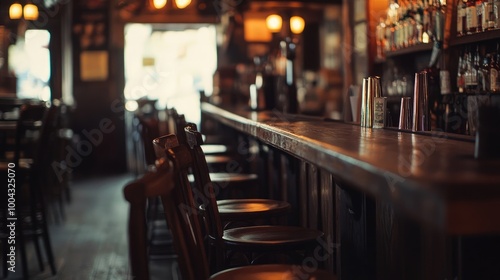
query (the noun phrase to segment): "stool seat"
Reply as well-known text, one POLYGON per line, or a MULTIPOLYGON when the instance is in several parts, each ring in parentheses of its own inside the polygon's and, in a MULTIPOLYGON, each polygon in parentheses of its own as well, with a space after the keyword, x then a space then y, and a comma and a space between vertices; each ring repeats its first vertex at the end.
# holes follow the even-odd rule
POLYGON ((288 202, 268 199, 226 199, 224 200, 218 200, 217 204, 221 220, 225 222, 232 221, 252 220, 262 218, 268 218, 271 216, 278 216, 290 211, 291 206, 288 202))
MULTIPOLYGON (((238 182, 245 182, 257 180, 258 178, 256 174, 252 174, 232 173, 210 173, 210 177, 212 181, 212 182, 216 183, 231 182, 231 183, 238 182)), ((194 177, 191 173, 190 175, 189 173, 188 178, 190 182, 194 182, 194 177)))
MULTIPOLYGON (((19 159, 18 167, 24 169, 30 169, 33 164, 33 159, 29 158, 23 158, 19 159)), ((1 161, 0 164, 0 170, 6 170, 8 169, 8 165, 12 163, 10 162, 1 161)))
POLYGON ((220 154, 228 152, 228 148, 226 145, 216 144, 205 144, 201 146, 201 147, 203 151, 206 155, 213 154, 220 154))
POLYGON ((208 154, 210 155, 206 155, 207 163, 212 164, 226 164, 231 161, 234 160, 230 157, 225 155, 220 155, 208 154))
POLYGON ((335 276, 326 271, 317 269, 311 272, 310 273, 311 267, 303 267, 296 265, 291 265, 272 264, 268 265, 254 265, 234 268, 225 270, 212 275, 209 279, 212 280, 232 280, 236 279, 241 280, 266 280, 270 279, 289 280, 299 279, 310 280, 336 280, 335 276))
POLYGON ((286 226, 276 226, 253 226, 236 228, 224 230, 222 238, 226 244, 230 245, 245 246, 249 246, 254 250, 258 247, 264 247, 267 249, 279 247, 288 249, 293 249, 295 244, 303 247, 305 243, 316 243, 318 239, 322 237, 323 233, 319 231, 300 227, 286 226))

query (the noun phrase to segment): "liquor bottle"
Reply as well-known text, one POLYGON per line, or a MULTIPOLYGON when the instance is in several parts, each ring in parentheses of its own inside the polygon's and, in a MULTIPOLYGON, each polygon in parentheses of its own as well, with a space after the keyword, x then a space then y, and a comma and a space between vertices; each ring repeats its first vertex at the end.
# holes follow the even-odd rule
POLYGON ((429 38, 433 38, 435 36, 434 31, 435 33, 435 16, 437 8, 437 6, 440 0, 429 0, 428 10, 430 11, 428 12, 430 19, 429 23, 428 32, 429 38))
POLYGON ((496 70, 496 83, 494 92, 496 93, 500 93, 500 47, 499 49, 500 44, 497 44, 496 59, 495 65, 494 67, 496 70))
POLYGON ((466 12, 467 30, 467 34, 472 34, 476 32, 477 32, 478 23, 476 6, 476 2, 473 0, 467 0, 466 12))
POLYGON ((495 21, 496 21, 493 6, 494 8, 494 1, 492 0, 487 0, 487 2, 484 2, 483 7, 483 19, 484 17, 483 24, 483 29, 484 31, 489 30, 493 30, 495 27, 495 21))
MULTIPOLYGON (((495 21, 495 29, 500 29, 500 0, 494 0, 493 6, 495 21)), ((498 61, 497 62, 498 64, 498 61)))
POLYGON ((459 93, 461 93, 465 92, 465 73, 466 69, 465 65, 464 54, 462 53, 461 52, 458 58, 460 60, 458 61, 457 78, 457 89, 459 93))
POLYGON ((484 25, 483 24, 485 18, 483 14, 484 7, 483 3, 487 1, 481 0, 476 0, 476 4, 477 22, 477 27, 476 32, 482 32, 483 30, 484 25))
POLYGON ((474 89, 473 87, 471 91, 476 93, 482 89, 482 78, 480 81, 481 75, 481 63, 479 50, 479 46, 476 46, 476 51, 474 55, 472 71, 472 76, 471 74, 472 81, 472 85, 475 85, 474 89))
POLYGON ((379 59, 383 59, 385 56, 384 51, 385 53, 385 38, 386 26, 384 21, 383 18, 380 18, 379 23, 376 28, 376 45, 377 49, 376 56, 379 59))
POLYGON ((429 32, 431 31, 431 17, 429 5, 428 0, 424 0, 423 15, 423 37, 429 38, 430 36, 429 32))
POLYGON ((467 54, 467 61, 466 82, 466 89, 468 93, 474 93, 477 91, 478 85, 477 74, 479 73, 477 72, 479 65, 478 56, 476 56, 473 52, 469 50, 467 54))
POLYGON ((500 54, 497 54, 496 60, 494 54, 491 54, 489 65, 489 74, 490 92, 494 93, 498 93, 500 92, 499 83, 499 74, 500 66, 498 63, 498 59, 500 55, 500 54))
POLYGON ((490 80, 491 76, 490 75, 490 54, 487 54, 483 59, 482 64, 478 72, 478 84, 479 92, 486 92, 490 91, 491 87, 489 86, 491 85, 490 80))
POLYGON ((466 30, 464 24, 465 26, 465 13, 464 4, 462 0, 458 0, 457 3, 457 36, 463 36, 466 30))

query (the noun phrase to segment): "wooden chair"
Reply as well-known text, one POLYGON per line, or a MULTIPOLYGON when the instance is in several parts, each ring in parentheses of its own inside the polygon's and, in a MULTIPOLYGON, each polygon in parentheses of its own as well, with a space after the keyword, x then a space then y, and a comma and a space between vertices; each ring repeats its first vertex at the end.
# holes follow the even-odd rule
POLYGON ((184 170, 185 166, 177 165, 176 169, 172 169, 167 160, 159 163, 157 170, 146 174, 141 178, 127 185, 124 189, 125 198, 130 202, 130 210, 128 230, 129 250, 129 255, 131 266, 132 278, 146 280, 150 278, 148 263, 146 243, 146 226, 144 218, 144 204, 147 198, 153 196, 161 196, 167 222, 172 227, 175 249, 177 253, 180 272, 183 280, 202 280, 206 279, 219 280, 250 279, 254 280, 275 279, 298 279, 335 280, 334 276, 324 271, 304 266, 282 265, 257 265, 226 270, 210 276, 208 261, 206 255, 200 221, 190 188, 184 188, 189 183, 186 174, 178 171, 178 167, 184 170))
MULTIPOLYGON (((163 197, 171 191, 173 186, 172 174, 169 170, 168 162, 161 162, 156 169, 148 172, 138 179, 128 184, 124 188, 124 194, 125 198, 130 204, 129 212, 128 231, 129 257, 131 268, 131 272, 134 279, 149 279, 149 270, 148 266, 150 242, 149 232, 147 224, 146 206, 149 200, 153 198, 163 197)), ((164 221, 166 216, 162 215, 164 221)))
POLYGON ((274 255, 285 255, 297 262, 310 253, 319 246, 319 241, 323 233, 316 230, 290 226, 254 226, 233 228, 224 230, 222 226, 223 224, 216 199, 216 186, 211 180, 200 144, 202 143, 201 134, 186 126, 186 134, 189 146, 181 145, 168 150, 168 156, 174 164, 176 174, 183 176, 187 179, 178 183, 184 183, 183 189, 191 189, 190 185, 186 183, 190 169, 192 167, 195 179, 194 199, 204 210, 204 221, 209 243, 209 255, 213 269, 217 271, 226 266, 230 258, 236 253, 243 253, 250 258, 249 263, 259 262, 263 256, 274 255))
MULTIPOLYGON (((146 205, 146 215, 148 247, 149 256, 161 258, 165 256, 166 248, 171 246, 171 234, 167 224, 166 224, 160 197, 158 195, 154 197, 148 197, 146 205)), ((140 114, 136 114, 135 117, 138 121, 137 129, 141 137, 143 155, 144 157, 144 167, 145 172, 152 171, 156 168, 156 157, 153 144, 153 140, 159 135, 159 120, 156 116, 156 114, 147 116, 140 114)), ((137 161, 142 161, 142 158, 137 161)))
MULTIPOLYGON (((211 182, 203 154, 199 145, 201 141, 201 134, 188 130, 187 137, 192 149, 182 145, 169 149, 168 155, 174 166, 175 182, 175 187, 180 189, 188 199, 184 201, 185 205, 179 205, 179 201, 171 201, 171 211, 177 211, 177 217, 181 218, 181 226, 189 226, 185 232, 196 232, 202 227, 198 226, 199 218, 197 209, 199 201, 195 204, 196 200, 203 200, 207 211, 203 215, 203 223, 211 242, 215 249, 217 268, 218 273, 214 275, 209 279, 293 279, 298 276, 297 270, 294 274, 293 269, 301 269, 300 266, 278 264, 264 265, 257 265, 221 271, 224 261, 225 249, 240 249, 245 251, 261 253, 266 252, 280 252, 297 249, 308 250, 318 246, 317 239, 322 237, 322 233, 318 231, 295 227, 281 226, 253 226, 223 230, 214 193, 214 186, 211 182), (188 177, 189 168, 194 168, 196 187, 192 192, 188 177), (206 197, 200 197, 200 190, 205 190, 206 197), (190 224, 194 225, 191 230, 190 224), (186 217, 190 218, 187 222, 186 217)), ((185 234, 179 237, 174 234, 174 240, 181 243, 189 238, 193 237, 192 244, 198 244, 197 252, 202 251, 202 236, 199 232, 195 234, 185 234)), ((334 276, 324 271, 317 270, 308 275, 302 279, 334 279, 334 276)), ((206 254, 198 254, 195 264, 210 264, 200 258, 206 254)), ((179 251, 179 256, 187 256, 191 258, 188 252, 179 251)), ((206 271, 205 267, 199 271, 206 271)), ((187 278, 191 279, 204 279, 202 278, 187 278)), ((175 223, 169 220, 169 224, 175 223)), ((185 266, 191 269, 194 267, 185 266)))
MULTIPOLYGON (((57 115, 57 109, 54 105, 46 112, 46 106, 41 104, 27 104, 22 106, 16 129, 14 158, 9 161, 15 165, 16 183, 16 215, 17 219, 16 230, 16 246, 20 253, 21 268, 24 278, 28 280, 28 264, 26 258, 26 241, 29 237, 33 242, 40 270, 44 269, 43 260, 39 241, 41 237, 52 274, 56 274, 55 264, 48 229, 46 217, 45 197, 50 190, 47 185, 47 175, 44 167, 51 166, 50 161, 48 161, 50 142, 49 136, 54 129, 52 125, 57 115), (38 131, 39 135, 34 142, 27 141, 28 131, 38 131)), ((6 222, 10 214, 7 207, 2 203, 0 214, 0 223, 6 222)), ((0 168, 2 174, 7 174, 12 165, 2 161, 0 168)), ((7 235, 0 233, 4 245, 7 241, 7 235)), ((7 267, 3 266, 3 276, 7 276, 7 267)), ((2 246, 5 254, 8 246, 2 246)), ((6 197, 1 196, 2 201, 7 201, 6 197)), ((4 224, 0 228, 4 230, 4 224)))
MULTIPOLYGON (((222 162, 227 162, 227 157, 219 157, 224 155, 231 154, 233 151, 232 147, 222 144, 210 143, 212 144, 203 144, 202 148, 205 154, 210 156, 214 155, 214 158, 212 160, 209 156, 206 161, 210 163, 219 161, 222 162)), ((167 134, 179 134, 178 131, 183 131, 183 129, 187 123, 183 114, 179 114, 174 108, 167 109, 168 122, 167 120, 168 125, 167 134)), ((180 142, 185 139, 181 136, 180 142)))
MULTIPOLYGON (((288 202, 268 199, 250 198, 238 198, 234 199, 221 199, 217 201, 220 217, 225 228, 232 227, 234 223, 239 225, 244 224, 260 222, 270 222, 268 221, 278 222, 273 220, 282 218, 289 213, 291 207, 288 202)), ((209 173, 212 182, 220 188, 229 187, 228 185, 242 182, 248 185, 249 175, 236 173, 209 173)), ((155 151, 158 158, 165 157, 168 150, 179 146, 180 144, 176 135, 172 134, 157 138, 153 142, 155 147, 155 151)), ((187 176, 191 183, 194 183, 194 177, 190 174, 187 176)), ((204 205, 202 202, 200 210, 204 211, 204 205)), ((250 179, 255 178, 251 175, 250 179)), ((250 183, 254 183, 253 179, 250 183)))
MULTIPOLYGON (((256 173, 247 173, 235 172, 241 169, 240 165, 238 160, 234 158, 234 154, 233 153, 221 155, 217 154, 213 155, 206 155, 207 164, 211 173, 212 179, 218 183, 225 183, 221 189, 221 191, 218 195, 219 199, 233 198, 254 197, 258 197, 258 190, 254 187, 259 185, 259 179, 256 173)), ((177 137, 177 142, 183 144, 187 144, 187 140, 185 136, 184 128, 188 125, 195 127, 197 126, 191 123, 187 123, 183 115, 172 114, 170 119, 174 119, 175 125, 175 134, 177 137)), ((156 156, 163 157, 164 155, 164 145, 158 142, 160 148, 156 156)), ((158 137, 158 141, 162 142, 162 137, 158 137)))
MULTIPOLYGON (((150 168, 154 168, 156 158, 152 142, 159 134, 159 123, 158 119, 154 118, 146 118, 137 114, 136 117, 138 121, 138 126, 137 128, 139 133, 140 133, 143 151, 144 156, 145 170, 149 170, 150 168)), ((140 159, 137 160, 140 161, 140 159)))

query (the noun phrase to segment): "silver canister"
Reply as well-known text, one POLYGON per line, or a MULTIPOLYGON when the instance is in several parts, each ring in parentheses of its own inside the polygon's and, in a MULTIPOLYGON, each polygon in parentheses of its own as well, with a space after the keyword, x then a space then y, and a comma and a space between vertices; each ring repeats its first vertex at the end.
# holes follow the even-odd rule
POLYGON ((374 105, 376 97, 381 97, 382 95, 380 81, 380 77, 376 76, 365 78, 363 80, 362 96, 361 115, 361 127, 373 127, 374 117, 374 105))
POLYGON ((402 130, 410 130, 412 127, 412 122, 411 101, 411 97, 402 97, 401 100, 401 105, 399 119, 399 124, 398 128, 402 130))
POLYGON ((369 90, 368 83, 368 78, 363 78, 362 86, 361 99, 361 115, 360 126, 362 127, 366 127, 366 118, 367 98, 369 90))
POLYGON ((422 71, 415 74, 415 81, 413 103, 413 120, 412 131, 430 131, 430 113, 429 108, 428 79, 428 75, 426 71, 422 71))
POLYGON ((386 118, 387 98, 385 97, 375 97, 374 100, 374 111, 373 128, 384 128, 386 125, 386 118))

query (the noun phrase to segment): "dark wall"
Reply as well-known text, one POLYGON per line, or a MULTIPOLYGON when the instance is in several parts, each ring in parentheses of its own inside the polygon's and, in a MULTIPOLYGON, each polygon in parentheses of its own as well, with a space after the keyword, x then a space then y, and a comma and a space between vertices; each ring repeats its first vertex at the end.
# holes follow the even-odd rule
MULTIPOLYGON (((75 160, 80 162, 75 170, 84 174, 101 174, 122 172, 126 171, 125 129, 123 99, 123 48, 116 48, 113 43, 111 12, 111 4, 101 0, 104 5, 86 5, 87 1, 81 1, 74 4, 72 26, 73 69, 73 94, 74 98, 73 123, 73 128, 78 137, 74 147, 76 152, 75 160), (81 75, 81 54, 103 52, 107 57, 105 64, 108 75, 89 79, 81 75)), ((101 71, 96 66, 92 66, 89 71, 101 71)))

